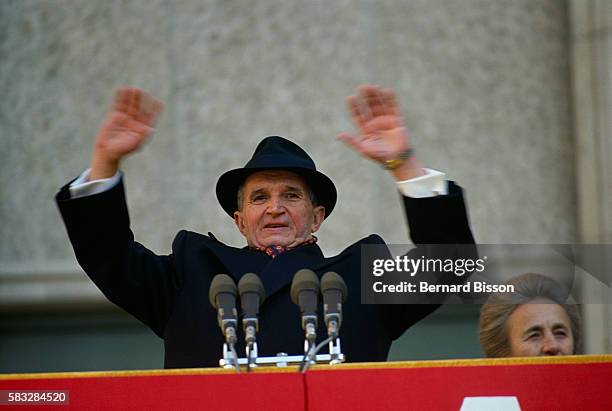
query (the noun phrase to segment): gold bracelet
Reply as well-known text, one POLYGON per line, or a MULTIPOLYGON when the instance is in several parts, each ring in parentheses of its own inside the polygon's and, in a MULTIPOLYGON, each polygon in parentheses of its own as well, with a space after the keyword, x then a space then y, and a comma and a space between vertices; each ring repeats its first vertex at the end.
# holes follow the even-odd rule
POLYGON ((408 148, 400 153, 398 157, 390 160, 386 160, 383 164, 383 168, 387 170, 394 170, 404 163, 407 159, 414 155, 414 151, 412 148, 408 148))

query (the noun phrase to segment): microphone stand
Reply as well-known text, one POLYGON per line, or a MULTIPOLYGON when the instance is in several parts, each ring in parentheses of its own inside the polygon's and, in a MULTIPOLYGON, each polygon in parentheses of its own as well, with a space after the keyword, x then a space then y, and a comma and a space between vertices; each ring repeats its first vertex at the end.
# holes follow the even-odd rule
POLYGON ((231 368, 235 368, 237 372, 240 372, 240 367, 238 361, 238 357, 237 353, 235 349, 235 344, 237 340, 236 332, 234 327, 230 325, 225 328, 226 341, 223 345, 223 359, 224 363, 223 368, 229 369, 231 368))
POLYGON ((329 352, 332 358, 329 364, 339 364, 344 360, 340 360, 341 352, 340 339, 338 336, 338 322, 334 319, 329 321, 328 329, 329 343, 329 352))
MULTIPOLYGON (((251 372, 251 368, 257 367, 257 363, 258 351, 256 339, 256 327, 250 324, 245 327, 245 332, 246 336, 245 339, 246 345, 245 349, 247 361, 247 372, 251 372)), ((245 319, 242 321, 247 322, 252 319, 245 319)))
POLYGON ((308 357, 308 362, 315 362, 316 360, 314 350, 316 343, 316 325, 315 327, 316 320, 315 316, 315 323, 305 316, 305 333, 304 350, 304 354, 305 358, 308 357))

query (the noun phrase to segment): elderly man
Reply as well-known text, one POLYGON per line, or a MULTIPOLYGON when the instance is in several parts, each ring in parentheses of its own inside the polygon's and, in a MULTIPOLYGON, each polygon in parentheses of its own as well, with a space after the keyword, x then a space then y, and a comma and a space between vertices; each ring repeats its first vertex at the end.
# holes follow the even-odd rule
MULTIPOLYGON (((162 104, 139 89, 124 88, 117 91, 114 105, 97 135, 90 169, 61 189, 56 198, 78 261, 89 276, 110 300, 149 326, 165 342, 165 368, 215 366, 220 358, 223 339, 217 325, 216 313, 206 298, 213 276, 226 272, 237 281, 246 273, 255 272, 262 278, 266 293, 266 300, 260 310, 259 355, 274 355, 278 352, 300 353, 304 345, 298 310, 290 301, 289 288, 293 273, 307 267, 320 276, 327 271, 335 271, 344 277, 351 297, 345 305, 342 329, 343 351, 349 361, 385 361, 392 342, 410 326, 434 310, 436 305, 369 305, 360 303, 360 245, 385 243, 378 235, 371 235, 354 243, 337 256, 325 258, 317 244, 314 234, 333 210, 336 200, 336 190, 332 181, 316 169, 315 164, 305 151, 289 140, 275 136, 262 139, 246 166, 222 174, 216 186, 217 199, 246 239, 245 248, 229 247, 213 237, 181 230, 176 237, 170 255, 158 256, 135 241, 131 231, 119 165, 122 159, 140 147, 150 133, 162 104)), ((415 243, 473 243, 460 188, 443 180, 443 173, 421 168, 409 142, 393 92, 373 86, 361 86, 356 95, 348 97, 348 105, 360 135, 339 134, 339 138, 363 156, 379 163, 395 177, 404 203, 412 238, 415 243)), ((326 335, 321 321, 318 336, 326 335)))

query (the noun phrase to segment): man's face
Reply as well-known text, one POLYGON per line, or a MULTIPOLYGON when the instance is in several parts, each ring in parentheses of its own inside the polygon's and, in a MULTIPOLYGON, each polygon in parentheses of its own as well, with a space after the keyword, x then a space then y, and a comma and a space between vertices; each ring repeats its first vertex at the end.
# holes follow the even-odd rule
POLYGON ((276 245, 295 247, 310 238, 312 233, 318 230, 325 216, 324 207, 320 206, 314 207, 311 201, 308 187, 304 179, 292 172, 286 171, 261 171, 250 175, 246 180, 243 186, 243 197, 241 210, 234 213, 235 222, 239 230, 245 237, 249 246, 254 247, 265 247, 276 245))
POLYGON ((510 356, 570 355, 574 353, 574 340, 568 316, 563 307, 545 300, 538 300, 530 303, 521 305, 510 315, 508 324, 510 351, 510 356))

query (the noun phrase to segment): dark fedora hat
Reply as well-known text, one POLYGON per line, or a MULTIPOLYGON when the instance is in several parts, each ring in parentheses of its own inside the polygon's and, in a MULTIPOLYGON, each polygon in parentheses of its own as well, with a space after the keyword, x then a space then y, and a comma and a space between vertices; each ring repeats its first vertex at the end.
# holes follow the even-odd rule
POLYGON ((332 181, 325 175, 317 170, 314 162, 304 150, 296 144, 282 137, 276 136, 270 136, 265 138, 258 144, 252 157, 243 168, 231 170, 221 175, 216 185, 216 194, 219 202, 224 210, 232 217, 237 208, 237 195, 240 187, 249 175, 259 171, 270 170, 285 170, 293 172, 304 178, 306 182, 315 194, 318 204, 325 208, 325 218, 330 215, 335 205, 337 197, 336 189, 332 181))

